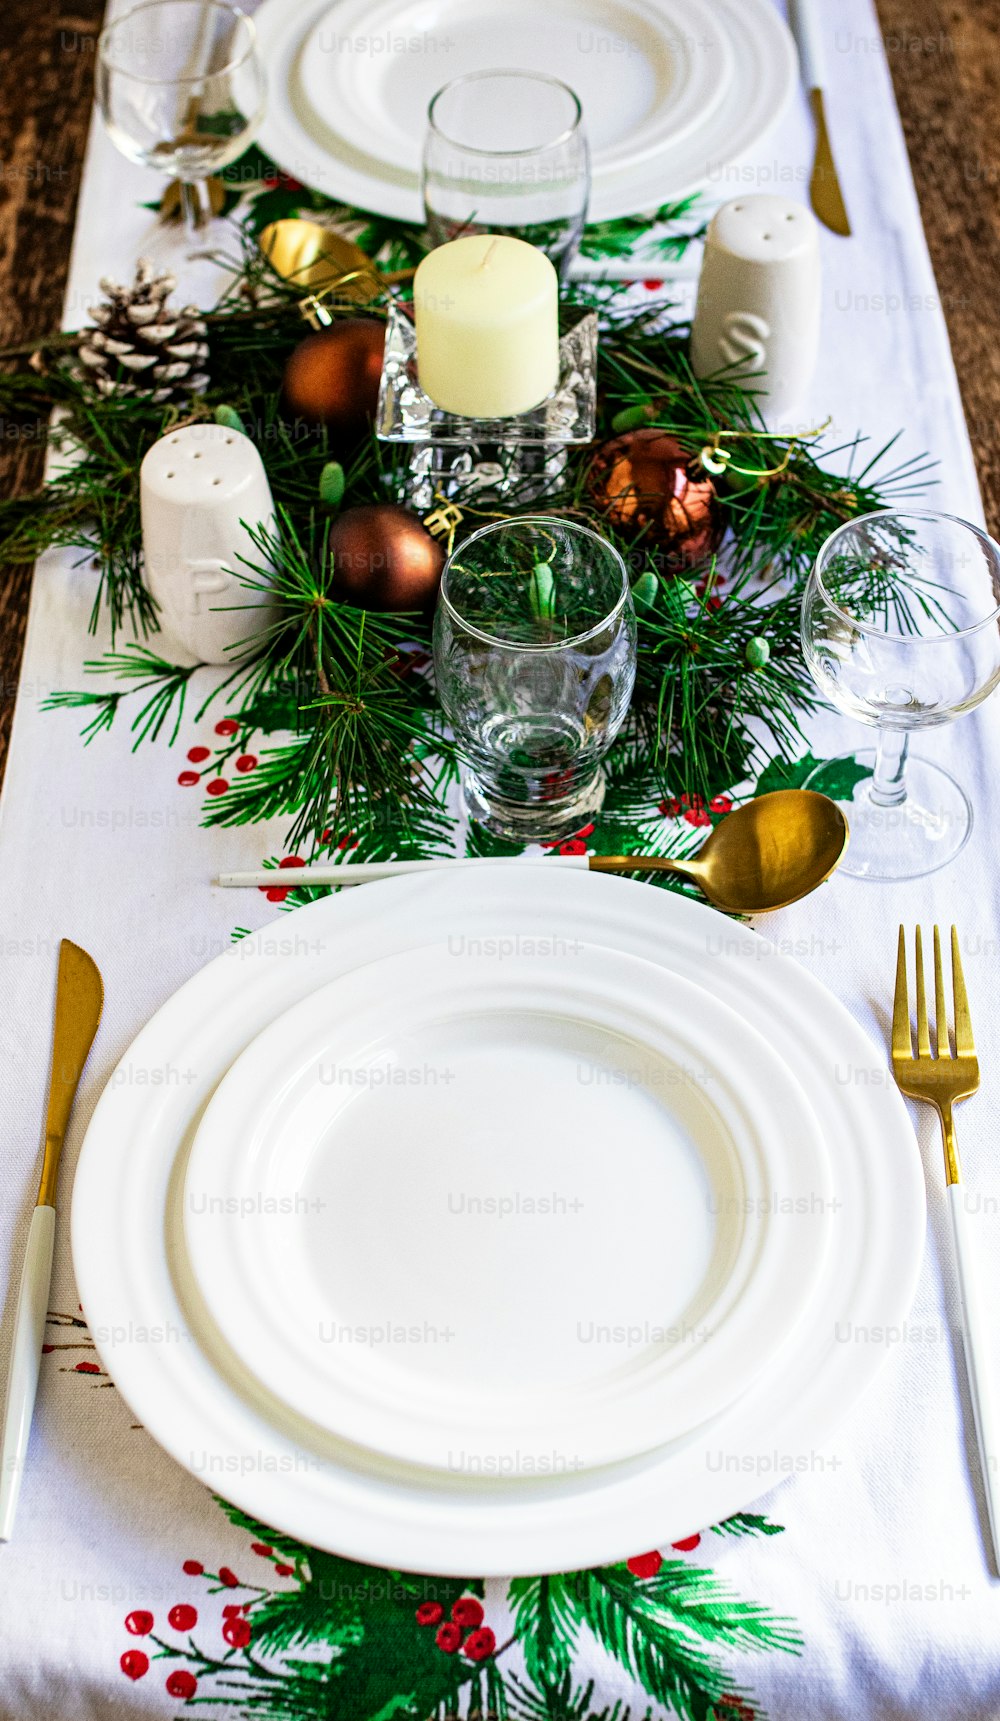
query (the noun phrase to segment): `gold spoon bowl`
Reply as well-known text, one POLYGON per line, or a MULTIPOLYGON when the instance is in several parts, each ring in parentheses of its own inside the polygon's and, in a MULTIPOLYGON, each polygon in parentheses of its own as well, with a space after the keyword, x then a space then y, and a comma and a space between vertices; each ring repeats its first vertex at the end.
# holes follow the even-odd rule
POLYGON ((638 856, 592 856, 589 870, 603 872, 666 871, 690 878, 714 906, 730 914, 756 914, 780 909, 805 897, 833 874, 845 853, 849 839, 848 822, 839 806, 823 794, 798 789, 772 792, 751 801, 727 816, 713 831, 697 855, 689 858, 638 856))

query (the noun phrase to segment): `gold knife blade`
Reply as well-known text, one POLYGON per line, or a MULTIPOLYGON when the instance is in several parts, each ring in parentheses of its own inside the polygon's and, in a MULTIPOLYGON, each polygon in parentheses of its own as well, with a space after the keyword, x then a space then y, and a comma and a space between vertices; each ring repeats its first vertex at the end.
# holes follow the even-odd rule
POLYGON ((851 235, 851 228, 837 174, 826 122, 822 89, 814 87, 808 93, 816 129, 816 142, 813 168, 810 183, 810 199, 815 214, 828 228, 839 235, 847 237, 851 235))
POLYGON ((61 942, 57 982, 53 1040, 44 1141, 44 1151, 37 1205, 54 1206, 60 1156, 77 1087, 100 1021, 104 995, 101 975, 92 958, 80 946, 64 938, 61 942))

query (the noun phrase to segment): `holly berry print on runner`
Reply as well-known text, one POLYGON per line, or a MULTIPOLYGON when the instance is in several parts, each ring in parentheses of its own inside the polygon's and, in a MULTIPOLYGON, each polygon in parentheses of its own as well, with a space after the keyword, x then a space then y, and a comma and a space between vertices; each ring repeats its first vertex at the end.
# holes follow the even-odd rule
POLYGON ((232 1704, 236 1712, 274 1721, 279 1717, 350 1714, 352 1721, 426 1721, 433 1716, 561 1714, 565 1690, 585 1687, 596 1649, 620 1665, 623 1681, 640 1680, 651 1721, 758 1721, 753 1703, 728 1661, 747 1652, 797 1654, 802 1645, 792 1622, 742 1598, 702 1563, 711 1539, 780 1535, 781 1528, 754 1514, 738 1514, 723 1523, 598 1570, 514 1580, 502 1590, 473 1579, 442 1579, 382 1571, 309 1548, 224 1504, 228 1518, 247 1533, 246 1554, 213 1571, 197 1558, 183 1561, 184 1576, 198 1581, 201 1593, 173 1601, 162 1633, 156 1622, 137 1644, 134 1628, 120 1656, 121 1675, 135 1683, 159 1660, 170 1696, 197 1703, 232 1704), (703 1654, 692 1660, 685 1621, 695 1619, 703 1654), (250 1585, 246 1577, 251 1564, 271 1579, 250 1585), (494 1627, 498 1618, 508 1622, 501 1636, 494 1627))

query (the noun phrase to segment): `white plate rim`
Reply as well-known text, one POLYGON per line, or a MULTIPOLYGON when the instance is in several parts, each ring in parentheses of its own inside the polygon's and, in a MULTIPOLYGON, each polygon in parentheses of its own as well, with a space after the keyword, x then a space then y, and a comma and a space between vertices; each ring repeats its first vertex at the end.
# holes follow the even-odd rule
POLYGON ((447 1469, 449 1451, 458 1443, 471 1466, 494 1454, 518 1473, 521 1457, 542 1451, 571 1453, 576 1466, 594 1467, 627 1459, 689 1432, 729 1405, 775 1356, 798 1322, 818 1279, 830 1238, 832 1178, 825 1143, 802 1088, 754 1027, 696 985, 645 961, 591 944, 574 953, 571 978, 530 958, 454 963, 443 944, 413 948, 352 971, 293 1006, 260 1032, 231 1067, 205 1108, 187 1162, 185 1192, 208 1190, 231 1208, 198 1212, 185 1200, 184 1232, 193 1271, 219 1331, 238 1356, 296 1411, 330 1431, 398 1461, 447 1469), (676 1347, 628 1378, 616 1367, 617 1401, 601 1404, 610 1384, 574 1393, 550 1422, 515 1423, 516 1397, 465 1421, 456 1402, 404 1406, 366 1391, 350 1363, 326 1375, 329 1350, 315 1343, 275 1279, 266 1218, 255 1201, 259 1161, 250 1172, 250 1143, 275 1123, 275 1093, 290 1104, 295 1068, 356 1059, 356 1050, 330 1047, 347 1014, 350 1035, 397 1031, 396 1013, 404 1003, 421 1013, 459 1006, 577 1015, 612 1032, 643 1034, 647 1046, 707 1075, 708 1105, 723 1122, 740 1162, 745 1211, 742 1242, 725 1286, 701 1318, 712 1333, 699 1345, 676 1347), (783 1225, 767 1207, 769 1191, 806 1208, 799 1226, 783 1225), (629 1440, 620 1437, 622 1412, 627 1412, 629 1440))
MULTIPOLYGON (((638 0, 621 0, 622 6, 645 20, 650 29, 659 25, 662 35, 686 37, 700 31, 708 37, 692 46, 684 41, 680 77, 684 107, 670 124, 670 107, 660 118, 659 135, 647 136, 655 120, 655 115, 635 134, 637 140, 627 151, 624 140, 611 151, 590 150, 593 177, 629 169, 663 148, 676 146, 722 101, 733 74, 733 50, 725 31, 719 29, 705 0, 652 0, 648 13, 638 0), (690 68, 698 65, 699 52, 705 59, 705 74, 715 65, 720 75, 714 80, 704 75, 699 85, 690 68)), ((328 89, 321 81, 317 36, 326 27, 335 27, 347 34, 356 29, 371 0, 328 0, 327 10, 313 22, 300 50, 299 73, 302 95, 317 122, 326 125, 349 144, 350 137, 340 124, 324 119, 323 107, 348 102, 347 117, 353 119, 358 135, 370 136, 371 115, 363 110, 361 81, 335 64, 328 89)), ((415 145, 411 138, 404 156, 402 138, 383 130, 380 142, 365 152, 382 166, 408 171, 415 145)), ((392 8, 412 8, 418 0, 383 0, 379 10, 363 19, 369 31, 405 29, 405 25, 389 16, 392 8)), ((377 64, 373 58, 363 63, 365 70, 377 64)), ((443 70, 437 84, 446 81, 443 70)))
MULTIPOLYGON (((206 1066, 199 1091, 162 1088, 150 1107, 148 1091, 110 1081, 86 1134, 73 1198, 72 1249, 79 1287, 98 1353, 136 1415, 170 1455, 247 1512, 311 1544, 371 1563, 465 1577, 566 1570, 623 1558, 640 1546, 660 1545, 739 1510, 774 1481, 773 1454, 785 1454, 785 1474, 809 1463, 877 1373, 884 1355, 879 1348, 836 1344, 833 1309, 792 1341, 774 1374, 695 1440, 672 1444, 634 1465, 615 1467, 584 1487, 563 1478, 498 1493, 488 1480, 438 1493, 350 1452, 318 1453, 304 1427, 275 1425, 254 1381, 221 1377, 188 1328, 188 1295, 164 1219, 164 1202, 176 1204, 183 1153, 177 1145, 213 1084, 253 1033, 253 1021, 229 1048, 212 1041, 218 1002, 236 993, 242 1009, 264 1022, 277 993, 290 1000, 378 949, 424 940, 436 917, 444 935, 489 939, 573 937, 599 913, 615 947, 655 955, 667 969, 693 972, 714 994, 741 1000, 748 980, 758 1009, 764 1004, 828 1075, 838 1057, 867 1067, 875 1054, 864 1031, 822 984, 758 934, 689 899, 627 880, 572 873, 518 879, 517 869, 496 870, 495 882, 468 868, 455 879, 418 874, 322 900, 263 930, 209 964, 168 1000, 135 1041, 127 1057, 162 1064, 165 1030, 173 1037, 168 1057, 199 1055, 206 1066), (706 1466, 706 1439, 725 1443, 726 1464, 706 1466), (157 1322, 158 1348, 144 1323, 136 1326, 136 1289, 142 1290, 141 1319, 157 1322)), ((868 1233, 879 1218, 887 1230, 873 1249, 861 1234, 848 1288, 838 1250, 831 1251, 827 1277, 841 1280, 841 1307, 863 1324, 897 1324, 909 1312, 924 1252, 925 1196, 919 1152, 904 1105, 895 1090, 831 1085, 822 1121, 841 1121, 834 1168, 854 1179, 865 1200, 854 1222, 868 1233)))
MULTIPOLYGON (((266 0, 254 16, 270 76, 270 102, 257 138, 262 148, 285 172, 335 200, 422 227, 424 218, 417 177, 387 167, 378 173, 376 164, 359 152, 341 149, 339 156, 310 133, 303 119, 295 112, 289 90, 305 30, 328 0, 304 0, 296 7, 283 0, 266 0)), ((679 164, 670 160, 670 151, 638 164, 639 172, 609 175, 593 187, 588 219, 593 223, 640 214, 704 189, 713 173, 752 151, 782 115, 798 84, 798 62, 792 35, 771 0, 715 0, 738 39, 733 52, 737 67, 741 62, 741 52, 754 45, 755 31, 765 39, 765 51, 754 72, 763 75, 745 91, 741 113, 742 132, 729 145, 701 146, 697 160, 679 164)))

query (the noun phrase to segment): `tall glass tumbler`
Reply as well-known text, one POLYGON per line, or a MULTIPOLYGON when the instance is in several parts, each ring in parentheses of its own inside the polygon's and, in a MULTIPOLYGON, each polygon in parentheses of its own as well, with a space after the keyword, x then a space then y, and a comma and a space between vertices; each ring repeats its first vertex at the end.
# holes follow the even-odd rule
POLYGON ((423 162, 422 185, 428 229, 435 246, 472 233, 501 233, 520 238, 542 249, 561 273, 565 271, 577 249, 586 219, 590 188, 590 158, 580 102, 570 87, 545 74, 493 69, 461 76, 444 86, 430 102, 423 162))
POLYGON ((444 571, 434 626, 434 655, 439 698, 451 724, 463 766, 463 790, 469 814, 499 837, 522 842, 559 840, 575 833, 598 813, 604 794, 603 760, 626 716, 636 676, 636 623, 625 564, 615 548, 591 530, 555 517, 526 516, 502 521, 477 531, 454 552, 444 571))

